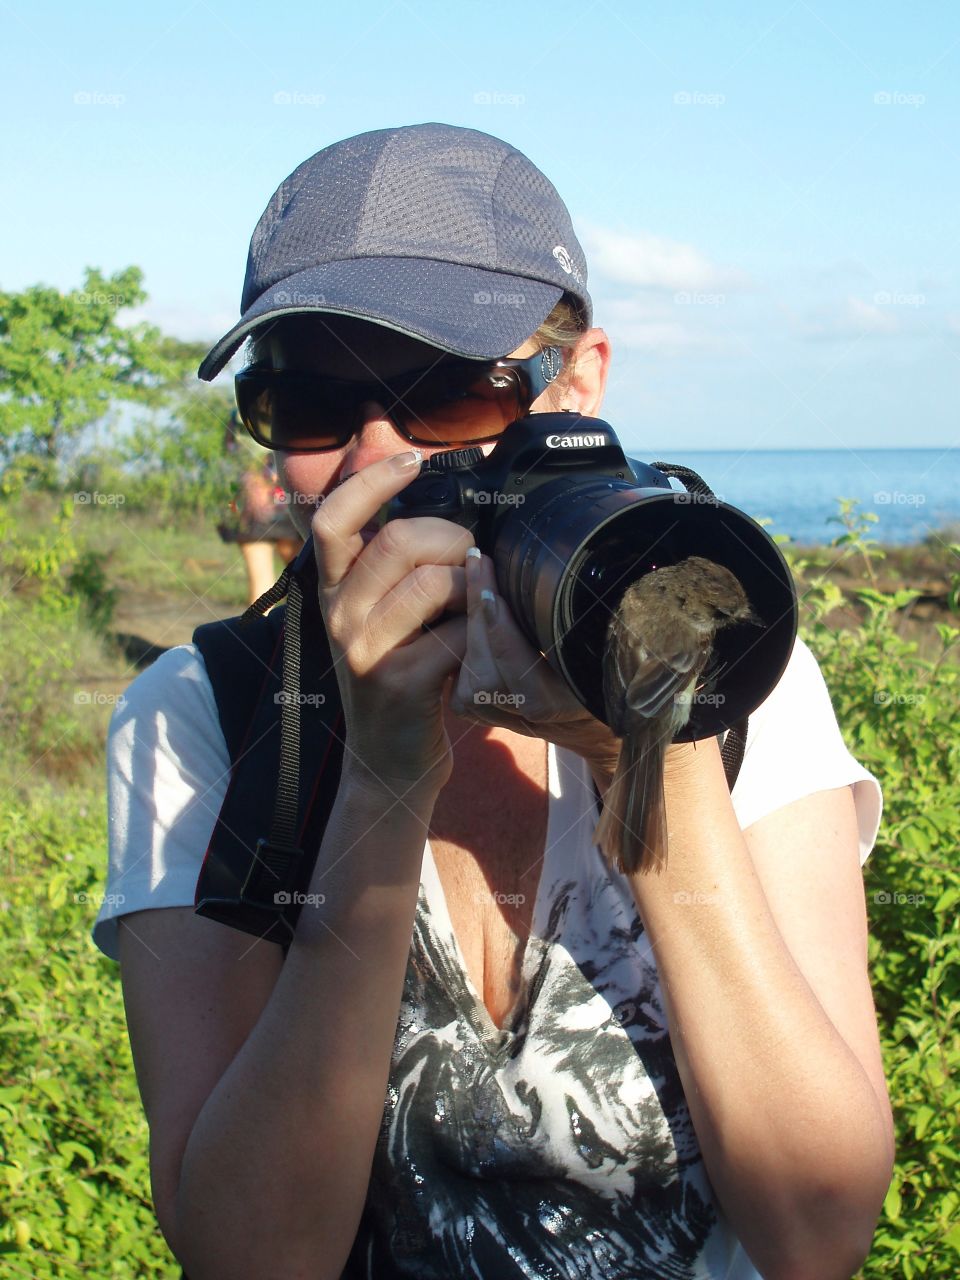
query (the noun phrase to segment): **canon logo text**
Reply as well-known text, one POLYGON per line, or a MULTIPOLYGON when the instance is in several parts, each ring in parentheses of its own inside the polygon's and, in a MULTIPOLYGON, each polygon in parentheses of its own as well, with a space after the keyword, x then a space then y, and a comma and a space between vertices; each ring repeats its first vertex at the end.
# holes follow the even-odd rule
POLYGON ((553 434, 546 437, 546 445, 550 448, 580 448, 602 446, 606 441, 604 434, 553 434))

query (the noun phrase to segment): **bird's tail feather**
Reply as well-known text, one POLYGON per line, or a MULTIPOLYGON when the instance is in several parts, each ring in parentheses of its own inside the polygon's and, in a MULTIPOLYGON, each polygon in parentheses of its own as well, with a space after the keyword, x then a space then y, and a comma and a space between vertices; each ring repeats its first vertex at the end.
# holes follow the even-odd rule
POLYGON ((626 733, 612 783, 604 799, 603 810, 593 838, 606 857, 623 872, 659 870, 666 864, 667 835, 663 786, 664 757, 668 739, 646 739, 637 743, 637 735, 626 733))

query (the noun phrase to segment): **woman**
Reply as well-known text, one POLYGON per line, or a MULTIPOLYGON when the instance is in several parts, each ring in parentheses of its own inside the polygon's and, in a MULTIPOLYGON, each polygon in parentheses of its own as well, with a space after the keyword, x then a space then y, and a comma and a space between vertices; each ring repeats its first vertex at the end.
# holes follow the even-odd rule
MULTIPOLYGON (((239 545, 247 574, 247 603, 252 604, 272 586, 275 580, 274 557, 275 550, 284 565, 295 558, 302 545, 302 537, 290 517, 286 494, 280 486, 272 459, 268 455, 247 466, 240 474, 238 500, 231 504, 232 519, 217 526, 224 542, 235 542, 239 545)), ((235 411, 230 416, 225 434, 224 447, 228 455, 236 455, 242 446, 239 436, 243 429, 235 411)))
POLYGON ((470 438, 489 451, 506 423, 528 411, 600 412, 610 345, 591 319, 585 264, 560 198, 531 162, 506 144, 473 130, 427 125, 361 135, 317 153, 280 186, 253 236, 240 320, 200 367, 208 379, 252 335, 252 371, 237 383, 247 426, 276 447, 280 477, 316 558, 321 613, 336 667, 346 726, 343 775, 290 950, 195 916, 192 893, 230 768, 207 674, 191 646, 172 651, 133 684, 112 728, 110 892, 124 897, 97 920, 95 940, 120 963, 133 1053, 150 1130, 153 1190, 160 1227, 192 1279, 361 1276, 850 1277, 866 1255, 892 1167, 892 1127, 867 974, 861 870, 879 823, 879 788, 845 750, 816 663, 802 644, 752 724, 741 775, 731 797, 715 740, 669 748, 665 784, 670 843, 664 872, 623 876, 606 865, 591 838, 619 746, 524 641, 469 533, 444 519, 418 517, 377 526, 377 511, 418 473, 421 456, 470 438))

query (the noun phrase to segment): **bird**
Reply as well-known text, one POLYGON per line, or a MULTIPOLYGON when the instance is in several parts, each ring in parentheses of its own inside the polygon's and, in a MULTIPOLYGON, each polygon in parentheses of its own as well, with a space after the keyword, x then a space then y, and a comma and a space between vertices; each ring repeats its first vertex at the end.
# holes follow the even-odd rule
POLYGON ((667 836, 663 779, 666 749, 689 720, 698 683, 712 658, 715 636, 720 629, 740 623, 761 624, 740 582, 731 570, 701 556, 690 556, 679 562, 648 571, 627 588, 608 623, 602 669, 605 710, 608 724, 622 740, 621 751, 593 839, 606 857, 621 873, 660 871, 666 866, 667 836))

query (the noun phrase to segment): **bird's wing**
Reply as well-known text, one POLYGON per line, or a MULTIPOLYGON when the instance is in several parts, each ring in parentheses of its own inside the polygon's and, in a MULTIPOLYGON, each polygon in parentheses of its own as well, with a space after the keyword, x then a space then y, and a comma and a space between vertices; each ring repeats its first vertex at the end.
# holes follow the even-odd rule
POLYGON ((649 653, 617 616, 612 623, 603 664, 603 694, 609 715, 619 724, 627 707, 644 716, 654 716, 684 684, 691 668, 690 657, 685 650, 667 655, 649 653))
POLYGON ((646 648, 623 622, 619 615, 615 615, 611 625, 603 671, 603 685, 606 707, 615 731, 621 731, 623 714, 627 709, 644 717, 653 717, 686 685, 703 660, 702 638, 687 627, 681 627, 671 637, 666 651, 653 654, 646 648))
POLYGON ((625 691, 624 702, 626 708, 646 718, 654 717, 689 683, 693 664, 684 664, 679 668, 667 664, 658 658, 647 655, 639 663, 625 691))

